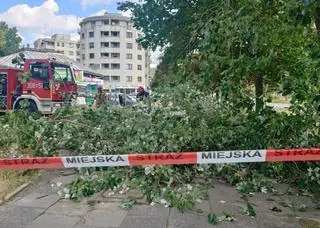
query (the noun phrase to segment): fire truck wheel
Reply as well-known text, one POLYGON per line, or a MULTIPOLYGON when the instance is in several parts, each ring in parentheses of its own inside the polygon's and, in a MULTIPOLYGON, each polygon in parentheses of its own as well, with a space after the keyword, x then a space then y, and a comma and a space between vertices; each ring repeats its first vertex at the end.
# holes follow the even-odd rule
MULTIPOLYGON (((38 109, 36 103, 32 100, 28 100, 29 104, 29 106, 25 108, 24 109, 28 111, 31 112, 38 112, 38 109)), ((20 102, 17 102, 14 108, 16 110, 23 109, 20 105, 20 102)))
POLYGON ((38 110, 37 106, 34 101, 30 101, 29 100, 30 104, 28 108, 27 107, 28 111, 33 112, 38 112, 38 110))

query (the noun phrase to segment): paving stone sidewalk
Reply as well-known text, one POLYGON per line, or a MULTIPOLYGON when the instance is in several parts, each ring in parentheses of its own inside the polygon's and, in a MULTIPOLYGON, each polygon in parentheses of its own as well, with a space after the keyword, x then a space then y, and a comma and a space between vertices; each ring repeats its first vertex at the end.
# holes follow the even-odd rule
MULTIPOLYGON (((296 197, 294 194, 290 196, 278 194, 277 196, 264 194, 257 194, 251 198, 251 202, 255 205, 256 217, 252 218, 244 214, 242 209, 245 204, 240 198, 239 193, 232 187, 222 182, 215 182, 214 187, 209 193, 209 200, 199 203, 194 211, 182 213, 175 209, 171 208, 166 208, 160 205, 135 204, 131 209, 121 209, 120 206, 124 198, 120 195, 111 196, 103 193, 97 194, 93 198, 97 203, 88 205, 87 200, 78 203, 63 199, 57 194, 56 190, 51 187, 51 184, 60 182, 66 184, 72 181, 76 177, 72 175, 63 176, 57 172, 41 179, 34 185, 22 192, 12 201, 0 207, 0 227, 7 228, 103 228, 111 227, 132 228, 172 228, 179 227, 183 228, 214 227, 208 223, 207 217, 208 213, 215 213, 218 217, 223 215, 223 211, 227 209, 236 220, 235 222, 224 221, 217 224, 216 227, 246 227, 250 228, 261 227, 303 227, 299 217, 308 218, 320 218, 320 211, 316 209, 316 204, 307 197, 296 197), (307 205, 307 212, 302 212, 294 211, 290 208, 281 206, 281 202, 289 200, 298 204, 303 204, 307 205), (276 206, 282 212, 277 212, 270 210, 276 206)), ((285 190, 287 186, 279 186, 280 192, 285 190)))

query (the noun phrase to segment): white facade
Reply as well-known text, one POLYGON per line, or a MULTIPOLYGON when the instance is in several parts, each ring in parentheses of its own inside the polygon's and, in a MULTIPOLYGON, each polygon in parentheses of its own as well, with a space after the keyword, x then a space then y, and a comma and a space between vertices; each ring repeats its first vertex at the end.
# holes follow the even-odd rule
POLYGON ((150 56, 148 51, 144 50, 141 46, 137 44, 136 40, 140 35, 139 31, 133 28, 130 18, 122 16, 121 14, 111 14, 107 13, 101 16, 88 17, 80 23, 81 28, 79 32, 80 34, 80 63, 85 66, 89 67, 98 72, 104 75, 104 89, 113 90, 117 89, 125 93, 133 92, 139 86, 148 87, 150 62, 150 56))
POLYGON ((80 59, 77 56, 77 41, 71 40, 71 37, 68 35, 56 34, 49 38, 45 38, 39 39, 34 42, 34 48, 40 50, 52 50, 57 51, 74 60, 80 59))

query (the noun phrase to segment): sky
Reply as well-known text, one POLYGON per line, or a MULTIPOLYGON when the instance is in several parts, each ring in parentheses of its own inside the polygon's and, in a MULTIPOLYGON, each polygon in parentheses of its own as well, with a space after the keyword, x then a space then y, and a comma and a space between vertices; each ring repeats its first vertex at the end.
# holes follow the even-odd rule
MULTIPOLYGON (((77 31, 79 28, 79 22, 84 18, 90 16, 102 14, 105 12, 113 13, 118 12, 117 7, 117 3, 124 0, 1 0, 0 9, 0 21, 6 21, 10 27, 16 27, 20 36, 21 36, 23 44, 30 44, 32 47, 34 41, 39 38, 49 37, 55 33, 66 34, 70 34, 73 39, 80 39, 77 31)), ((157 61, 159 51, 152 54, 152 60, 153 66, 157 61)), ((124 15, 129 16, 130 12, 125 12, 124 15)), ((131 0, 135 2, 140 0, 131 0)))

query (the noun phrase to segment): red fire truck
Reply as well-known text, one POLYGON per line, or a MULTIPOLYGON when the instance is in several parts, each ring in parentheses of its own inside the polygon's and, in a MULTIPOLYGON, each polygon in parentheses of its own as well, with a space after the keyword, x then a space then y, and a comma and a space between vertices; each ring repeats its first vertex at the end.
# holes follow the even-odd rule
POLYGON ((42 114, 52 114, 57 108, 62 107, 64 104, 72 102, 70 101, 77 96, 77 86, 74 79, 73 71, 69 64, 67 64, 48 59, 26 59, 22 68, 8 67, 0 67, 0 112, 25 108, 33 112, 39 112, 42 114), (25 82, 19 81, 19 74, 29 72, 30 78, 25 82))

